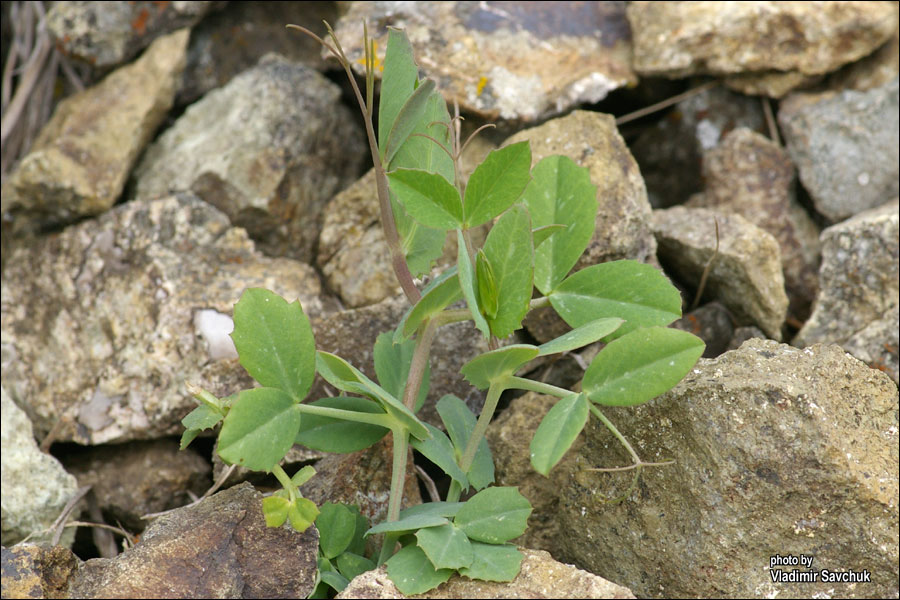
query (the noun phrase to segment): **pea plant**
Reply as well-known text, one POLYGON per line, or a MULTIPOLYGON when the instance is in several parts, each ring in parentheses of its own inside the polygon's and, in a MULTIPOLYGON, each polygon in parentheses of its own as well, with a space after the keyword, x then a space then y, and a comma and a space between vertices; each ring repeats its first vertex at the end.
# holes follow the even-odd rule
POLYGON ((681 295, 655 267, 629 260, 598 264, 570 273, 593 235, 598 204, 588 171, 564 156, 549 156, 534 165, 527 141, 492 151, 462 185, 459 159, 470 139, 461 141, 459 116, 452 118, 433 81, 419 78, 408 39, 400 30, 390 29, 383 67, 377 134, 374 124, 375 43, 364 33, 365 92, 359 90, 350 63, 332 29, 329 42, 302 28, 290 25, 315 38, 344 66, 363 114, 375 171, 381 220, 397 279, 411 305, 395 330, 380 334, 374 348, 375 382, 344 358, 316 349, 312 328, 298 301, 290 302, 265 289, 247 289, 235 306, 233 339, 241 364, 260 386, 221 399, 202 389, 191 388, 200 405, 184 419, 183 448, 202 431, 220 424, 217 451, 224 462, 274 474, 283 488, 261 503, 267 524, 276 528, 287 521, 299 532, 316 522, 320 533, 319 574, 314 596, 341 589, 356 575, 386 562, 388 575, 404 595, 432 589, 456 573, 475 579, 509 582, 518 574, 523 555, 509 541, 524 533, 532 506, 514 487, 494 487, 494 464, 484 436, 504 390, 530 390, 557 398, 530 442, 531 464, 545 477, 569 449, 593 414, 625 446, 633 460, 634 482, 646 465, 600 407, 639 405, 676 385, 702 354, 705 344, 692 334, 665 327, 681 316, 681 295), (327 452, 348 453, 365 449, 389 434, 393 437, 392 477, 386 520, 371 527, 355 507, 328 503, 319 508, 297 489, 315 472, 306 466, 290 477, 278 464, 294 443, 327 452), (487 394, 478 416, 458 397, 445 394, 436 405, 444 431, 416 417, 429 390, 429 356, 441 326, 471 320, 490 349, 472 358, 460 370, 467 381, 487 394), (598 341, 606 342, 586 370, 578 392, 519 376, 534 358, 576 350, 598 341), (445 499, 400 510, 410 446, 443 470, 451 482, 445 499), (572 330, 542 345, 504 344, 530 311, 550 305, 572 330), (456 233, 457 262, 420 289, 415 278, 429 274, 449 232, 456 233), (343 394, 304 402, 317 374, 343 394), (482 247, 474 247, 472 228, 492 224, 482 247), (380 552, 366 557, 366 538, 381 536, 380 552))

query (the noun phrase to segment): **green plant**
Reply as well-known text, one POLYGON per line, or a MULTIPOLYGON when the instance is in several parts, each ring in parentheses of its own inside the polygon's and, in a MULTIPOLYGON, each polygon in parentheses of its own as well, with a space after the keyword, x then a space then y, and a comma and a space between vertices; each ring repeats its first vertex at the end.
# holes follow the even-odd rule
POLYGON ((632 456, 635 482, 645 464, 599 407, 640 404, 673 387, 703 353, 704 343, 693 335, 664 327, 681 316, 681 295, 655 267, 627 260, 595 265, 569 274, 592 237, 597 210, 596 191, 587 171, 565 156, 550 156, 533 166, 529 143, 513 144, 490 153, 462 187, 458 160, 468 141, 462 144, 458 117, 452 119, 432 80, 419 80, 410 45, 402 31, 390 30, 385 58, 377 134, 373 125, 374 45, 365 34, 365 98, 355 83, 348 60, 332 31, 331 43, 315 38, 335 55, 346 70, 364 116, 375 170, 382 221, 396 276, 411 305, 395 330, 380 335, 373 349, 377 383, 339 356, 316 350, 312 329, 301 307, 263 289, 247 289, 234 309, 234 340, 242 365, 261 386, 221 400, 203 390, 193 390, 201 405, 184 419, 183 447, 201 431, 222 422, 217 451, 225 462, 275 474, 284 488, 262 503, 270 527, 289 521, 299 531, 318 518, 321 540, 318 595, 328 586, 339 589, 356 573, 386 561, 389 576, 405 595, 433 589, 455 572, 477 579, 510 581, 518 572, 522 556, 509 541, 523 533, 532 507, 516 488, 489 487, 494 479, 493 462, 484 436, 502 393, 509 389, 529 390, 558 397, 530 442, 532 466, 545 476, 559 462, 593 414, 618 438, 632 456), (350 508, 328 503, 319 510, 296 489, 313 473, 306 467, 290 478, 277 464, 295 442, 329 452, 353 452, 372 445, 390 432, 393 437, 393 468, 387 518, 364 533, 384 536, 377 561, 364 557, 363 519, 350 508), (461 372, 472 385, 487 391, 484 408, 477 418, 459 398, 445 395, 436 405, 446 433, 415 416, 428 391, 428 359, 437 330, 444 325, 470 319, 488 342, 490 350, 469 360, 461 372), (516 375, 536 357, 574 350, 597 341, 607 342, 586 370, 579 393, 516 375), (446 500, 400 510, 409 445, 444 470, 452 481, 446 500), (522 322, 529 310, 550 305, 574 329, 544 345, 500 345, 522 322), (456 231, 457 263, 419 290, 413 278, 429 272, 449 231, 456 231), (345 395, 303 403, 317 373, 345 395), (470 229, 492 222, 484 247, 474 248, 470 229), (462 492, 478 492, 462 503, 462 492), (450 308, 464 298, 465 308, 450 308))

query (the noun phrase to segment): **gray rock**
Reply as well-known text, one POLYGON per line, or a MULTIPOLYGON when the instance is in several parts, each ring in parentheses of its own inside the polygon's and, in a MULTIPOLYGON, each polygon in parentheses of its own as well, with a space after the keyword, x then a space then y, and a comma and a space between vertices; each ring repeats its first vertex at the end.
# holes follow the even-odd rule
POLYGON ((644 469, 637 490, 621 503, 603 503, 603 499, 620 495, 631 483, 632 473, 599 473, 590 469, 631 464, 630 458, 611 434, 592 419, 572 482, 563 493, 560 511, 562 558, 628 587, 641 597, 894 597, 898 590, 898 490, 897 387, 887 376, 860 363, 832 344, 799 349, 767 340, 751 340, 713 360, 702 359, 675 389, 639 407, 602 409, 606 415, 631 442, 644 460, 675 459, 674 465, 644 469), (773 583, 768 557, 775 556, 812 556, 812 570, 869 571, 872 583, 773 583))
MULTIPOLYGON (((113 72, 98 84, 68 98, 58 105, 51 120, 45 125, 33 146, 4 184, 2 195, 2 212, 13 211, 13 218, 35 221, 34 228, 71 222, 85 216, 96 215, 108 210, 120 197, 131 169, 172 106, 174 95, 184 64, 189 32, 185 29, 159 39, 136 61, 113 72)), ((29 228, 26 224, 16 224, 18 229, 29 228)))
POLYGON ((68 469, 77 479, 80 486, 90 485, 99 506, 111 523, 119 523, 130 531, 140 531, 148 524, 140 518, 146 514, 159 512, 187 504, 191 501, 188 492, 201 496, 211 485, 209 463, 191 449, 180 451, 178 443, 172 440, 161 439, 147 442, 134 442, 112 446, 93 447, 65 461, 68 469))
POLYGON ((54 4, 47 13, 47 28, 56 40, 57 45, 64 53, 78 58, 97 68, 113 67, 127 61, 158 37, 180 28, 190 28, 219 3, 203 1, 149 2, 130 2, 112 3, 96 1, 61 1, 54 4))
POLYGON ((93 559, 86 562, 70 580, 69 597, 91 598, 108 597, 305 598, 313 588, 317 565, 318 531, 312 526, 300 535, 287 523, 277 528, 266 527, 261 508, 262 495, 246 483, 206 498, 197 505, 180 509, 157 519, 145 532, 136 546, 113 559, 93 559))
POLYGON ((817 290, 817 275, 819 260, 819 231, 809 216, 796 200, 794 192, 794 168, 786 152, 771 140, 745 128, 738 128, 729 133, 716 148, 710 150, 704 155, 703 166, 706 188, 703 195, 691 199, 687 206, 715 209, 719 211, 738 214, 775 237, 780 246, 786 291, 793 302, 793 313, 804 319, 817 290))
POLYGON ((321 312, 319 279, 310 266, 287 259, 261 257, 242 229, 231 228, 226 216, 189 193, 153 201, 125 203, 95 221, 87 221, 17 250, 9 259, 3 274, 2 313, 2 378, 8 394, 28 413, 38 431, 45 433, 60 421, 57 440, 91 444, 146 439, 183 432, 179 420, 197 405, 184 388, 186 380, 223 397, 252 384, 235 359, 215 358, 228 331, 215 321, 227 322, 237 301, 246 287, 265 287, 291 300, 298 298, 308 315, 321 312), (222 315, 210 324, 195 317, 204 310, 222 315))
POLYGON ((646 184, 649 201, 654 208, 664 208, 685 202, 692 194, 702 191, 704 184, 702 169, 704 153, 715 148, 728 133, 738 127, 744 127, 760 133, 766 131, 762 108, 756 99, 746 97, 721 87, 713 87, 679 102, 670 113, 641 132, 629 147, 639 165, 646 184))
POLYGON ((898 348, 900 348, 900 305, 895 304, 891 309, 886 310, 882 318, 872 321, 841 344, 844 350, 875 368, 887 373, 900 386, 900 361, 898 361, 898 348))
MULTIPOLYGON (((40 451, 33 436, 32 425, 27 416, 13 401, 4 388, 0 388, 0 396, 2 403, 2 452, 0 456, 2 468, 2 544, 7 547, 29 537, 32 542, 49 542, 55 533, 48 530, 59 516, 66 505, 76 494, 77 484, 75 477, 67 473, 55 458, 40 451)), ((59 542, 69 548, 74 540, 74 529, 66 529, 59 542)), ((7 574, 4 569, 4 587, 7 574)))
POLYGON ((634 68, 640 75, 661 75, 675 77, 698 73, 725 74, 766 71, 797 71, 808 76, 827 73, 869 54, 890 38, 894 30, 894 9, 889 3, 836 1, 823 4, 771 2, 715 3, 693 1, 673 3, 659 2, 631 2, 626 12, 631 25, 634 47, 634 68))
POLYGON ((863 92, 850 90, 839 93, 829 92, 808 95, 796 94, 785 99, 780 106, 778 119, 784 133, 788 151, 799 172, 801 182, 812 198, 815 208, 831 222, 840 221, 860 212, 880 205, 888 198, 897 196, 900 177, 900 115, 900 99, 898 79, 894 78, 889 84, 863 92))
POLYGON ((185 72, 175 101, 179 105, 190 104, 212 89, 226 84, 236 75, 253 66, 267 53, 275 52, 296 63, 302 63, 321 71, 325 70, 326 64, 321 55, 321 46, 312 39, 286 28, 286 24, 291 23, 307 27, 323 37, 327 34, 323 21, 333 23, 337 22, 337 10, 334 2, 306 2, 301 5, 286 4, 282 2, 233 2, 202 20, 192 31, 185 72))
MULTIPOLYGON (((491 119, 499 118, 532 121, 563 112, 581 103, 599 102, 612 90, 637 82, 630 65, 630 33, 621 2, 546 5, 532 2, 481 3, 465 2, 351 2, 336 29, 346 53, 359 72, 363 71, 362 22, 383 23, 406 30, 412 44, 415 58, 427 77, 433 78, 449 102, 458 101, 461 108, 491 119)), ((387 30, 383 27, 370 27, 369 32, 377 41, 379 50, 386 47, 387 30)))
MULTIPOLYGON (((628 589, 567 564, 557 562, 547 552, 522 549, 524 556, 520 573, 511 583, 501 583, 473 580, 457 575, 452 576, 449 581, 430 591, 414 597, 420 598, 453 599, 496 598, 501 599, 536 598, 634 598, 633 593, 628 589)), ((367 572, 355 578, 336 598, 400 599, 405 598, 387 576, 386 566, 367 572)))
POLYGON ((756 324, 772 339, 781 340, 781 328, 787 313, 788 299, 785 293, 780 251, 775 238, 738 215, 681 207, 653 211, 653 224, 659 247, 660 262, 677 277, 695 287, 699 286, 703 271, 715 252, 717 245, 715 222, 718 222, 719 241, 717 254, 709 271, 704 296, 719 301, 734 314, 740 324, 756 324))
POLYGON ((704 341, 706 347, 703 354, 704 358, 712 358, 718 356, 728 349, 728 345, 734 335, 734 318, 724 306, 717 302, 710 302, 688 312, 681 318, 672 323, 671 327, 692 333, 704 341))
POLYGON ((322 208, 332 195, 357 177, 365 149, 362 135, 348 109, 340 104, 340 89, 315 70, 275 55, 266 55, 257 66, 236 77, 224 88, 216 89, 194 104, 149 148, 136 171, 136 198, 150 200, 175 191, 189 190, 226 213, 234 224, 245 228, 264 253, 277 256, 288 256, 310 262, 320 225, 322 208))
POLYGON ((9 548, 2 546, 2 598, 68 598, 68 579, 81 562, 69 549, 59 546, 48 548, 37 544, 23 543, 9 548))
POLYGON ((822 264, 819 275, 820 291, 809 319, 793 341, 796 346, 807 346, 816 343, 847 344, 848 352, 852 347, 854 355, 876 367, 886 366, 896 380, 896 368, 890 369, 890 365, 897 365, 897 330, 890 327, 891 315, 896 313, 900 288, 900 267, 898 241, 900 234, 900 204, 896 199, 878 208, 861 213, 846 221, 828 228, 822 232, 822 264))

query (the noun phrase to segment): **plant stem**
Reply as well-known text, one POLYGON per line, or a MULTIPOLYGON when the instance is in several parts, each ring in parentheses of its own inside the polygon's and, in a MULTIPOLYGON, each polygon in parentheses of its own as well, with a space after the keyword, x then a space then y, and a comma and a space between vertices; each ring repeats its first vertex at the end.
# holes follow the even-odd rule
POLYGON ((640 464, 642 461, 636 452, 624 436, 619 431, 615 426, 600 410, 594 403, 590 403, 589 408, 591 411, 609 430, 620 442, 630 454, 634 462, 640 464))
POLYGON ((510 376, 507 381, 507 386, 512 388, 521 389, 554 396, 562 398, 575 394, 576 392, 538 381, 532 380, 525 378, 510 376))
POLYGON ((293 483, 281 466, 277 464, 272 468, 272 472, 289 495, 291 504, 295 501, 297 492, 293 483))
POLYGON ((427 365, 434 336, 438 326, 436 319, 431 318, 420 326, 406 384, 404 389, 403 402, 406 407, 414 413, 416 402, 427 365))
POLYGON ((328 407, 313 406, 306 404, 297 404, 298 411, 306 413, 338 419, 363 423, 390 428, 396 423, 388 414, 366 413, 328 407))
POLYGON ((488 391, 482 411, 470 436, 459 464, 460 467, 464 473, 468 473, 473 461, 479 445, 484 436, 496 409, 501 394, 507 387, 502 383, 492 383, 488 391))
MULTIPOLYGON (((392 474, 388 508, 388 512, 385 522, 398 521, 402 504, 403 490, 405 484, 408 455, 408 431, 403 427, 392 427, 393 453, 392 474)), ((385 535, 380 557, 379 564, 383 563, 392 553, 396 538, 389 535, 385 535)))
POLYGON ((550 305, 550 301, 548 296, 542 296, 537 298, 533 298, 530 302, 529 307, 529 311, 544 307, 550 305))

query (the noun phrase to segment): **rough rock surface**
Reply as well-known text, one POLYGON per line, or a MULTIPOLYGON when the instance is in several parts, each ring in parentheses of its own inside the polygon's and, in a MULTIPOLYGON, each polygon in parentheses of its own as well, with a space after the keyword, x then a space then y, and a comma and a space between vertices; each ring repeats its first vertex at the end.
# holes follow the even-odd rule
POLYGON ((369 31, 382 50, 386 47, 387 33, 385 25, 406 29, 411 41, 416 61, 427 77, 433 78, 449 102, 458 101, 461 108, 487 117, 531 121, 562 112, 578 104, 601 101, 610 91, 637 82, 630 65, 630 35, 623 2, 590 3, 490 2, 353 2, 338 24, 337 32, 349 57, 361 72, 363 49, 363 20, 370 24, 369 31))
POLYGON ((68 580, 79 564, 78 558, 67 549, 60 546, 48 548, 37 544, 25 543, 9 548, 2 546, 2 598, 27 598, 31 599, 50 598, 68 598, 68 580))
POLYGON ((729 76, 725 80, 725 84, 730 88, 743 94, 754 96, 766 96, 770 98, 779 99, 793 91, 810 87, 822 80, 823 75, 810 75, 795 71, 784 72, 780 71, 767 71, 760 73, 752 72, 729 76))
POLYGON ((734 333, 734 318, 726 308, 717 302, 711 302, 685 313, 683 317, 672 323, 671 327, 692 333, 704 341, 706 347, 702 356, 706 358, 713 358, 726 351, 734 333))
POLYGON ((202 1, 153 2, 144 1, 130 2, 73 1, 54 2, 47 15, 47 28, 56 39, 58 47, 67 54, 78 58, 98 68, 112 67, 127 61, 159 36, 181 28, 190 28, 219 3, 202 1))
POLYGON ((28 413, 38 431, 46 433, 62 418, 57 440, 91 444, 143 439, 181 433, 180 419, 197 405, 183 387, 188 380, 222 397, 250 386, 250 379, 234 359, 220 357, 216 340, 227 338, 228 331, 216 321, 229 325, 234 304, 246 287, 266 287, 290 300, 298 298, 308 314, 321 312, 319 280, 311 267, 291 260, 266 258, 257 253, 243 230, 231 227, 225 215, 188 193, 149 202, 128 202, 94 221, 85 222, 16 250, 3 270, 2 317, 2 378, 8 394, 28 413), (197 319, 200 311, 211 311, 223 317, 210 324, 197 319))
POLYGON ((340 89, 315 70, 275 55, 267 55, 253 68, 232 79, 225 87, 214 90, 193 105, 150 147, 135 172, 137 199, 154 199, 172 192, 189 190, 226 213, 234 224, 245 228, 263 252, 276 256, 288 256, 308 262, 313 259, 313 247, 319 232, 323 207, 332 195, 357 177, 364 153, 362 134, 347 108, 340 104, 340 89))
POLYGON ((177 84, 184 66, 189 31, 185 29, 159 39, 150 46, 138 60, 113 72, 98 84, 68 98, 58 105, 51 120, 44 126, 30 153, 24 157, 2 188, 2 213, 11 210, 23 213, 22 218, 36 221, 37 226, 67 223, 85 216, 100 214, 108 209, 119 199, 133 164, 150 141, 172 105, 177 84))
MULTIPOLYGON (((520 574, 510 583, 501 583, 473 580, 457 575, 452 576, 447 582, 430 591, 414 597, 437 599, 465 599, 488 598, 509 599, 532 598, 609 598, 619 599, 634 598, 632 592, 626 588, 569 565, 557 562, 547 552, 522 549, 524 556, 520 574)), ((386 568, 382 567, 358 576, 336 598, 401 599, 407 597, 402 595, 387 575, 386 568)))
POLYGON ((895 17, 892 4, 881 2, 780 2, 768 1, 746 2, 642 2, 630 2, 626 12, 632 31, 634 47, 634 68, 640 75, 663 75, 672 77, 700 73, 723 74, 766 71, 796 71, 810 76, 827 73, 873 52, 893 34, 895 17))
POLYGON ((702 191, 704 183, 702 169, 705 152, 717 146, 726 135, 737 127, 744 127, 761 133, 766 129, 762 109, 758 101, 730 91, 720 86, 699 93, 680 102, 663 118, 642 131, 629 147, 639 165, 646 184, 649 201, 654 208, 664 208, 685 202, 692 194, 702 191))
POLYGON ((815 208, 831 222, 837 222, 868 209, 873 208, 898 195, 900 175, 900 88, 896 77, 890 83, 864 92, 850 90, 839 93, 794 94, 781 103, 778 118, 784 134, 788 151, 799 172, 801 182, 812 198, 815 208))
POLYGON ((606 504, 601 499, 621 494, 631 483, 631 473, 599 473, 589 469, 631 462, 615 437, 591 420, 572 485, 561 493, 561 558, 627 586, 641 597, 894 597, 898 589, 898 478, 897 387, 887 376, 860 363, 832 344, 799 349, 767 340, 752 340, 714 360, 702 359, 675 389, 639 407, 603 409, 606 415, 630 441, 644 460, 676 459, 674 465, 645 469, 635 492, 625 502, 606 504), (769 556, 814 556, 812 570, 869 571, 872 583, 773 583, 769 567, 769 556))
POLYGON ((860 91, 866 91, 887 84, 900 73, 900 18, 900 7, 894 3, 895 14, 894 16, 895 30, 891 39, 875 52, 855 63, 848 65, 828 78, 828 86, 833 90, 854 89, 860 91))
POLYGON ((70 580, 69 597, 91 598, 108 597, 305 598, 312 589, 315 579, 318 532, 313 526, 300 535, 286 524, 278 528, 266 528, 261 508, 262 495, 246 483, 208 497, 197 505, 183 508, 159 518, 146 530, 135 547, 113 559, 92 559, 87 561, 70 580))
POLYGON ((93 493, 108 522, 119 523, 130 531, 141 531, 148 523, 141 519, 142 515, 159 512, 190 503, 189 491, 200 497, 211 485, 209 463, 190 448, 180 452, 178 443, 173 440, 160 439, 147 442, 133 442, 119 445, 93 447, 64 461, 69 471, 76 477, 80 486, 90 485, 93 493))
POLYGON ((255 65, 259 58, 270 52, 275 52, 294 62, 305 64, 321 71, 327 66, 321 56, 321 47, 315 40, 286 28, 284 24, 291 23, 307 27, 321 36, 327 35, 323 22, 336 23, 338 10, 333 2, 306 2, 298 5, 281 2, 263 1, 259 2, 233 2, 202 20, 192 31, 184 75, 176 99, 176 104, 183 105, 193 102, 211 89, 225 85, 236 75, 255 65))
POLYGON ((698 287, 705 267, 716 252, 716 225, 718 221, 718 251, 709 271, 704 296, 719 301, 732 312, 741 324, 756 324, 772 339, 781 340, 781 327, 786 317, 788 299, 785 293, 779 247, 774 237, 738 215, 693 208, 675 207, 669 209, 653 211, 653 224, 659 247, 660 260, 678 279, 698 287))
MULTIPOLYGON (((11 399, 4 388, 0 388, 0 396, 2 404, 2 435, 0 459, 2 463, 2 545, 8 546, 16 543, 29 536, 32 542, 49 542, 55 533, 47 532, 67 504, 76 495, 77 485, 76 478, 66 472, 60 463, 53 457, 40 451, 33 436, 32 426, 27 416, 11 399)), ((71 547, 74 537, 74 529, 68 529, 61 538, 60 544, 71 547)), ((4 583, 7 574, 4 569, 4 583)))
POLYGON ((898 375, 898 333, 891 323, 896 322, 900 289, 900 246, 897 241, 900 236, 900 204, 896 199, 881 207, 861 213, 846 221, 828 228, 822 232, 822 265, 819 275, 821 288, 811 316, 792 342, 799 347, 819 343, 846 344, 846 349, 872 366, 886 370, 896 382, 898 375))
POLYGON ((794 168, 786 152, 772 141, 745 128, 738 128, 729 133, 718 146, 705 154, 703 166, 706 188, 703 195, 692 199, 688 205, 738 214, 774 236, 778 242, 781 252, 786 290, 797 310, 811 303, 817 289, 817 277, 819 253, 818 230, 810 217, 794 198, 794 168))

